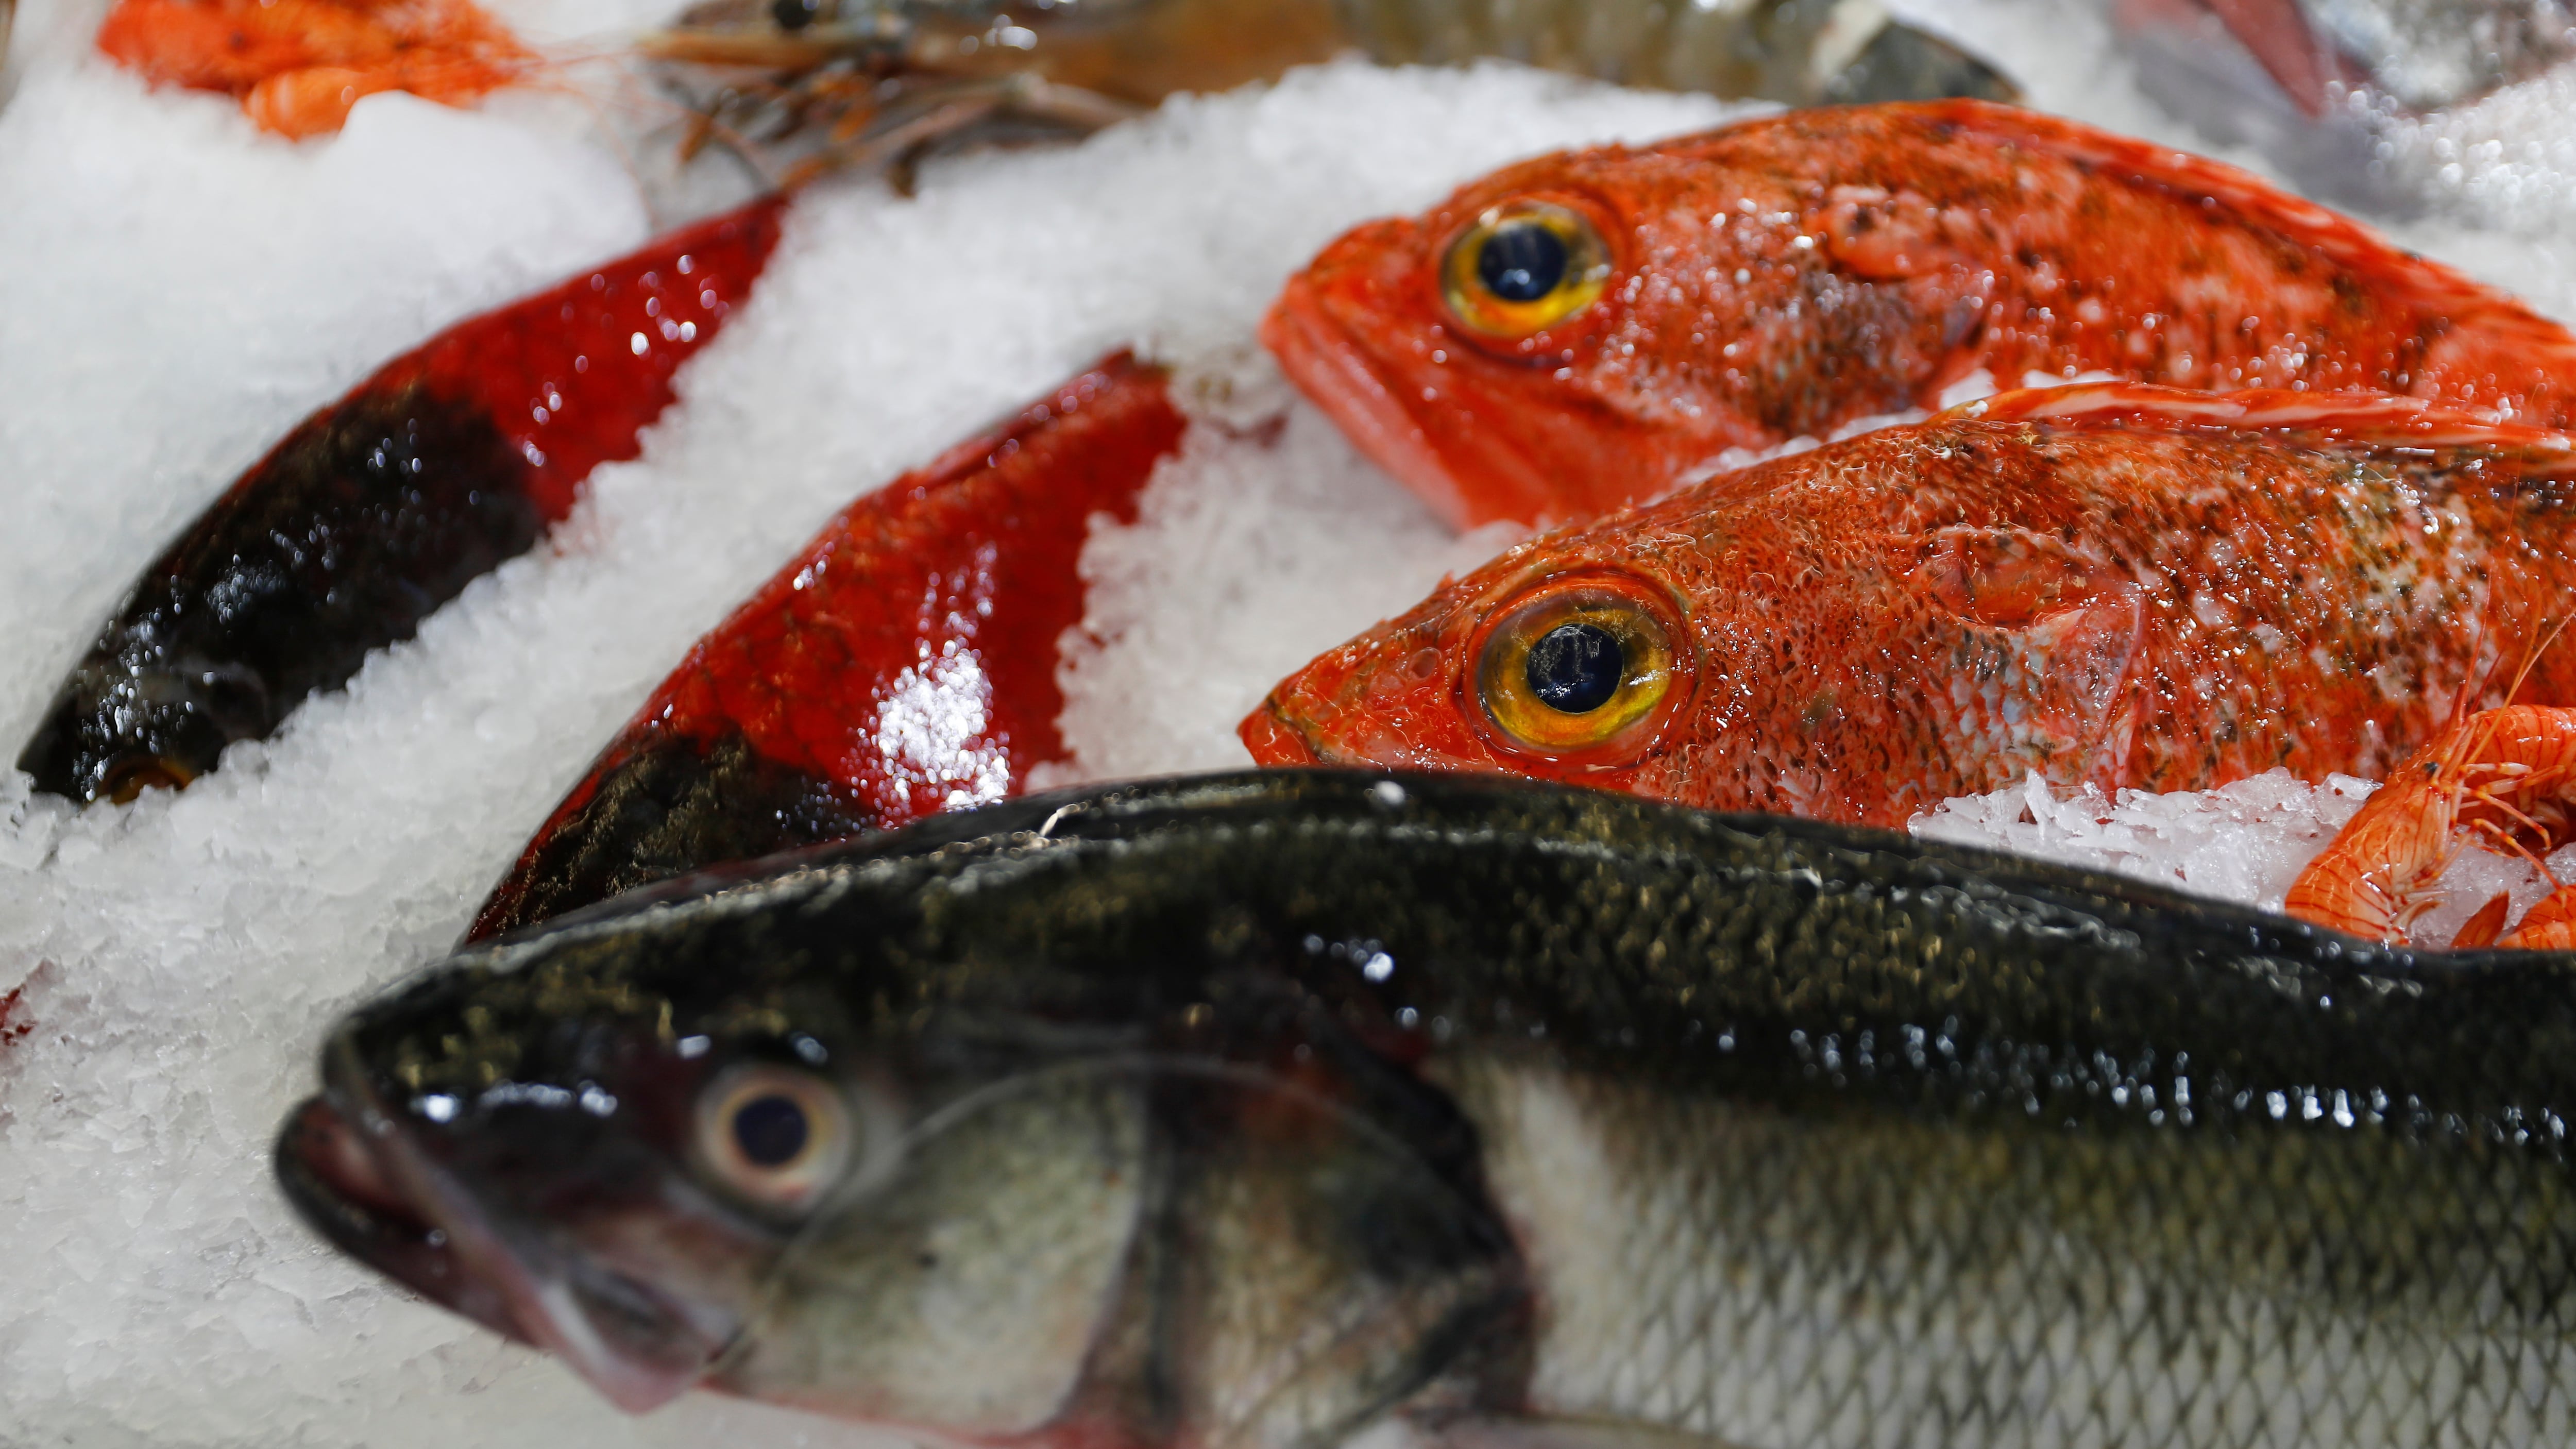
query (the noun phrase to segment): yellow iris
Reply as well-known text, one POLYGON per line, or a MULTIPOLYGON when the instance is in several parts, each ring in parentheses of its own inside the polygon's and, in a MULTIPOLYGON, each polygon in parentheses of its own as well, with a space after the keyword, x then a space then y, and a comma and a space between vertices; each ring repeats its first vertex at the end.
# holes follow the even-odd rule
POLYGON ((1561 205, 1523 200, 1492 207, 1451 243, 1442 263, 1443 296, 1452 317, 1471 331, 1502 339, 1523 339, 1584 310, 1600 297, 1612 268, 1607 250, 1593 225, 1582 214, 1561 205))
POLYGON ((1625 587, 1599 580, 1551 587, 1506 611, 1487 631, 1477 653, 1477 689, 1488 717, 1513 743, 1538 752, 1599 754, 1647 742, 1652 719, 1673 689, 1676 667, 1674 638, 1656 609, 1625 587))

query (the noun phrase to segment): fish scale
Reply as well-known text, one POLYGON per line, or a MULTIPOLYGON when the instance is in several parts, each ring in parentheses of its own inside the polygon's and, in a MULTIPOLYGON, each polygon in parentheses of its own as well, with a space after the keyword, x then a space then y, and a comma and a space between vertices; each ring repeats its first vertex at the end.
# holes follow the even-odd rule
POLYGON ((2576 1098, 2576 957, 2557 953, 2414 953, 2132 882, 1867 831, 1494 779, 1282 770, 1101 788, 1005 804, 650 892, 459 957, 353 1013, 324 1050, 326 1095, 300 1110, 279 1152, 289 1194, 326 1235, 444 1302, 490 1304, 421 1262, 442 1255, 485 1283, 578 1281, 587 1255, 676 1218, 732 1280, 687 1254, 623 1267, 693 1320, 739 1326, 691 1351, 680 1321, 630 1315, 608 1351, 564 1325, 581 1300, 525 1292, 496 1325, 562 1353, 631 1408, 699 1382, 926 1434, 998 1431, 900 1378, 866 1376, 867 1345, 909 1343, 930 1300, 952 1342, 1019 1320, 1024 1297, 1091 1331, 974 1372, 1076 1387, 1013 1423, 1037 1442, 1324 1447, 1390 1413, 1448 1449, 1588 1449, 1695 1441, 1737 1449, 2494 1445, 2560 1442, 2576 1427, 2576 1195, 2564 1129, 2576 1098), (902 1117, 902 1164, 766 1228, 686 1203, 723 1192, 678 1108, 753 1063, 785 1061, 902 1117), (1140 1079, 1145 1160, 1132 1217, 1085 1220, 1087 1312, 1041 1272, 997 1295, 991 1268, 1063 1239, 1062 1184, 1105 1170, 1096 1142, 1053 1126, 1069 1084, 1140 1079), (890 1297, 866 1287, 912 1261, 897 1225, 950 1217, 983 1254, 890 1297), (371 1166, 322 1145, 364 1120, 371 1166), (574 1106, 581 1083, 641 1109, 574 1106))
POLYGON ((1286 286, 1262 328, 1288 375, 1380 464, 1454 522, 1570 522, 1593 518, 1801 437, 1828 438, 1868 419, 1933 407, 1962 382, 2103 374, 2196 389, 2374 390, 2487 409, 2543 426, 2576 423, 2576 337, 2513 299, 2394 245, 2356 223, 2223 164, 2025 110, 1963 100, 1797 110, 1652 144, 1562 153, 1498 170, 1417 217, 1368 222, 1332 244, 1286 286), (1452 260, 1516 208, 1542 203, 1565 212, 1600 251, 1598 293, 1569 294, 1544 322, 1486 318, 1452 260))
POLYGON ((1256 761, 1469 769, 1561 779, 1697 804, 1894 826, 1942 800, 2006 788, 2033 774, 2059 788, 2198 790, 2284 767, 2313 782, 2335 772, 2376 779, 2467 708, 2576 700, 2576 662, 2548 645, 2576 590, 2568 559, 2570 445, 2565 438, 2398 399, 2278 392, 2202 396, 2135 383, 2022 391, 1725 474, 1624 514, 1523 543, 1286 679, 1240 729, 1256 761), (1632 718, 1610 703, 1542 718, 1559 736, 1532 734, 1494 663, 1517 620, 1609 583, 1625 589, 1622 617, 1651 617, 1671 645, 1668 676, 1632 718))
MULTIPOLYGON (((1546 1139, 1579 1136, 1626 1147, 1588 1155, 1599 1174, 1554 1173, 1560 1202, 1518 1213, 1544 1242, 1580 1211, 1629 1226, 1612 1265, 1551 1300, 1559 1319, 1542 1335, 1532 1407, 1552 1414, 1652 1419, 1737 1444, 2210 1444, 2252 1424, 2328 1345, 2342 1345, 2300 1432, 2249 1435, 2251 1445, 2355 1443, 2379 1404, 2378 1383, 2420 1379, 2456 1342, 2425 1323, 2508 1329, 2476 1309, 2534 1274, 2564 1281, 2567 1242, 2547 1241, 2544 1263, 2459 1250, 2494 1238, 2465 1208, 2427 1223, 2374 1216, 2372 1204, 2438 1200, 2446 1186, 2401 1154, 2362 1173, 2302 1170, 2314 1140, 2220 1145, 2143 1170, 2133 1156, 2015 1139, 2056 1135, 2053 1126, 2006 1124, 2001 1130, 1827 1122, 1724 1103, 1688 1109, 1595 1075, 1490 1071, 1466 1092, 1496 1139, 1487 1161, 1505 1208, 1548 1194, 1533 1163, 1546 1139), (2097 1242, 2113 1231, 2134 1242, 2176 1242, 2169 1278, 2119 1265, 2097 1242), (2195 1238, 2175 1225, 2190 1217, 2241 1228, 2195 1238), (2244 1364, 2245 1373, 2213 1390, 2210 1365, 2244 1364), (2182 1279, 2217 1286, 2179 1299, 2169 1286, 2182 1279), (1684 1261, 1715 1282, 1670 1271, 1684 1261), (1690 1413, 1660 1411, 1687 1394, 1690 1413)), ((2495 1366, 2468 1376, 2430 1416, 2478 1443, 2482 1417, 2500 1442, 2557 1442, 2568 1426, 2564 1401, 2517 1423, 2515 1374, 2495 1366)), ((2501 1353, 2530 1356, 2555 1380, 2570 1370, 2570 1307, 2553 1295, 2545 1315, 2501 1353)), ((2570 1207, 2560 1173, 2506 1171, 2498 1207, 2564 1221, 2570 1207)))

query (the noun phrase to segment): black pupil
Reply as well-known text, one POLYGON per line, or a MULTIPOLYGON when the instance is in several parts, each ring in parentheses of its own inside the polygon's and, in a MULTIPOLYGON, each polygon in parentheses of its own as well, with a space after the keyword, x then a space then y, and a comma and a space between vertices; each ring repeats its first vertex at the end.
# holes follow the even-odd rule
POLYGON ((822 0, 773 0, 772 13, 777 24, 783 29, 791 31, 799 30, 812 23, 818 17, 822 0))
POLYGON ((801 1154, 810 1133, 804 1109, 792 1099, 781 1094, 758 1097, 736 1109, 731 1129, 744 1156, 758 1166, 775 1168, 793 1161, 801 1154))
POLYGON ((1604 629, 1590 623, 1570 622, 1556 627, 1536 641, 1526 657, 1525 674, 1529 688, 1538 699, 1550 707, 1566 714, 1585 714, 1609 702, 1619 688, 1626 665, 1619 641, 1604 629))
POLYGON ((1508 302, 1525 303, 1540 300, 1555 291, 1565 276, 1569 256, 1564 241, 1550 228, 1531 220, 1500 225, 1483 243, 1477 258, 1478 277, 1491 294, 1508 302))

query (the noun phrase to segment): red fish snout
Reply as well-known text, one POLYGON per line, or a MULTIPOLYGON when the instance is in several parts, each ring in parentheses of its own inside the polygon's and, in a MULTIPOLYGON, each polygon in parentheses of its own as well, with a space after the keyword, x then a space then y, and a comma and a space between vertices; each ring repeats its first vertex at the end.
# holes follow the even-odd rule
POLYGON ((1279 684, 1237 730, 1256 762, 1265 766, 1343 764, 1440 770, 1508 768, 1465 717, 1456 654, 1464 630, 1446 629, 1437 619, 1394 624, 1325 654, 1279 684))

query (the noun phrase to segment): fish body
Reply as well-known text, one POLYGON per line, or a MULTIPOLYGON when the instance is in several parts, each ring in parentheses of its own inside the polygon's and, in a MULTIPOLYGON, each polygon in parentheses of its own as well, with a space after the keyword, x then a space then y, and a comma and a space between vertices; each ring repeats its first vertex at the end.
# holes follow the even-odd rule
POLYGON ((556 808, 479 913, 468 940, 500 934, 671 875, 905 824, 920 816, 1022 793, 1032 768, 1062 759, 1057 641, 1084 613, 1078 558, 1094 514, 1132 521, 1139 493, 1185 431, 1162 372, 1122 354, 1102 361, 1009 424, 854 502, 772 580, 695 646, 556 808))
POLYGON ((2056 378, 2096 372, 2179 387, 2382 391, 2486 409, 2548 427, 2576 419, 2576 337, 2507 296, 2395 247, 2358 225, 2232 168, 2052 117, 1969 101, 1789 112, 1659 144, 1562 153, 1495 172, 1418 218, 1378 221, 1349 232, 1288 284, 1262 330, 1289 375, 1379 463, 1455 521, 1573 522, 1642 499, 1801 436, 1823 438, 1864 419, 1939 406, 1943 393, 1979 372, 2009 388, 2035 370, 2056 378), (1537 247, 1540 271, 1513 270, 1514 247, 1537 247))
POLYGON ((1123 786, 1016 802, 641 895, 456 959, 356 1010, 323 1049, 324 1094, 290 1118, 277 1159, 291 1199, 328 1238, 433 1298, 554 1351, 630 1410, 701 1384, 958 1441, 1327 1446, 1388 1415, 1453 1444, 1821 1446, 2533 1444, 2565 1438, 2576 1391, 2566 1279, 2576 1233, 2563 1124, 2576 1107, 2576 977, 2565 954, 2414 954, 2131 882, 1814 822, 1717 816, 1603 793, 1466 777, 1269 772, 1123 786))
POLYGON ((2115 30, 2143 91, 2217 143, 2254 146, 2312 193, 2400 215, 2435 208, 2492 225, 2555 224, 2555 211, 2494 195, 2503 179, 2535 159, 2521 151, 2533 115, 2563 110, 2568 60, 2576 55, 2576 14, 2558 0, 2122 0, 2112 8, 2115 30))
POLYGON ((638 433, 671 402, 673 372, 713 337, 756 279, 778 235, 784 203, 773 197, 661 238, 645 249, 453 327, 388 363, 337 402, 306 419, 233 484, 145 571, 60 689, 18 761, 40 789, 81 802, 187 782, 211 769, 230 742, 267 737, 308 694, 345 684, 370 651, 412 636, 422 619, 503 560, 525 551, 569 512, 593 467, 639 454, 638 433))
POLYGON ((2373 90, 2407 111, 2422 113, 2471 102, 2501 87, 2533 77, 2576 55, 2576 18, 2560 0, 2271 0, 2250 4, 2237 0, 2218 12, 2301 108, 2320 115, 2347 91, 2373 90))
POLYGON ((2123 0, 2115 9, 2121 31, 2133 41, 2168 29, 2202 37, 2201 19, 2221 28, 2257 62, 2287 102, 2312 121, 2340 109, 2360 115, 2377 109, 2422 114, 2471 103, 2503 87, 2535 77, 2576 54, 2576 18, 2560 0, 2123 0))
POLYGON ((1521 545, 1284 681, 1242 727, 1256 761, 1495 771, 1544 776, 1701 805, 1893 826, 1944 799, 2000 789, 2034 773, 2063 787, 2200 790, 2281 767, 2314 782, 2335 771, 2374 778, 2469 708, 2576 699, 2576 660, 2541 646, 2576 588, 2570 552, 2571 441, 2399 400, 2286 393, 2195 395, 2133 383, 2018 392, 1721 476, 1655 503, 1521 545))

